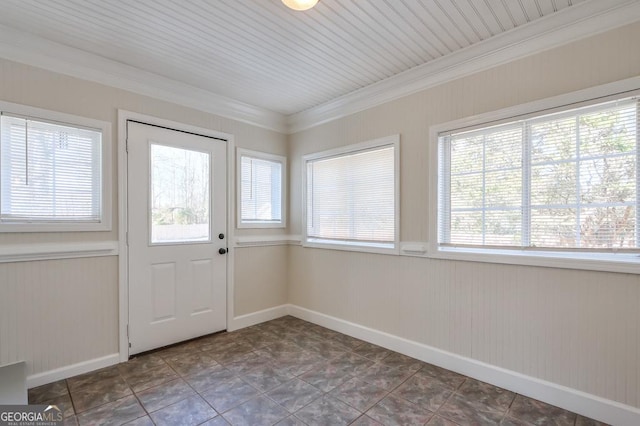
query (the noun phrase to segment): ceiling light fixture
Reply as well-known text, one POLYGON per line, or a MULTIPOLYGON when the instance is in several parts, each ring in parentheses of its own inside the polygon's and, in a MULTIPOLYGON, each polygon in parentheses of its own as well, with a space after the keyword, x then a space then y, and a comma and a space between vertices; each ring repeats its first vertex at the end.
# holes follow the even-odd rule
POLYGON ((281 0, 285 5, 291 9, 298 11, 304 11, 313 8, 318 2, 318 0, 281 0))

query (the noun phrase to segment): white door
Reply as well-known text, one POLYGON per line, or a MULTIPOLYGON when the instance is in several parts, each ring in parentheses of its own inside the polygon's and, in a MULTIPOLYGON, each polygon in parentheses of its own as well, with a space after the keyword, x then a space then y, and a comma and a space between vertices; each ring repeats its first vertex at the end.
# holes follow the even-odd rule
POLYGON ((128 150, 129 331, 130 355, 226 329, 226 292, 227 204, 226 141, 129 121, 127 133, 128 150))

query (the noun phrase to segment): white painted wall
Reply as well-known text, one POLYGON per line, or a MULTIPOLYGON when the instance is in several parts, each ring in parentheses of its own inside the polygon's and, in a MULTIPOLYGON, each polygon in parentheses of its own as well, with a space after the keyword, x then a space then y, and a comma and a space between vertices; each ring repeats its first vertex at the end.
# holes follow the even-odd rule
MULTIPOLYGON (((606 273, 389 256, 296 247, 289 247, 289 302, 294 305, 395 335, 437 348, 634 407, 640 407, 640 275, 606 273)), ((427 241, 431 238, 428 231, 429 173, 428 151, 430 126, 640 75, 640 60, 637 43, 640 38, 640 24, 633 24, 441 85, 293 135, 290 142, 289 160, 291 167, 290 211, 291 233, 301 232, 301 155, 398 133, 401 137, 401 241, 427 241)))

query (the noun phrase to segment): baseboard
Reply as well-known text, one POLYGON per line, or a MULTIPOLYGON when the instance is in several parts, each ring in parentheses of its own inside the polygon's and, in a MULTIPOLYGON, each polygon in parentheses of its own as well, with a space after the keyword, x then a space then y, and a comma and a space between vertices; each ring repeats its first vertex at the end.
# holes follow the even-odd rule
POLYGON ((35 374, 27 377, 27 385, 28 389, 46 384, 96 370, 102 368, 114 365, 119 363, 119 353, 109 355, 85 361, 67 366, 35 374))
POLYGON ((227 331, 233 331, 268 321, 287 315, 289 305, 281 305, 275 307, 235 317, 231 320, 227 326, 227 331))
POLYGON ((314 311, 294 305, 288 305, 287 314, 360 339, 412 357, 512 391, 580 414, 584 416, 614 425, 640 425, 640 409, 550 382, 542 380, 448 352, 426 345, 314 311))

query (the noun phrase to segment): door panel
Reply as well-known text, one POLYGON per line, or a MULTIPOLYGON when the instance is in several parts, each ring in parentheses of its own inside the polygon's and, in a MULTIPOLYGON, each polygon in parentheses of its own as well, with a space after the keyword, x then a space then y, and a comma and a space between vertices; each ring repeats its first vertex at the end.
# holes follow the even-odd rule
POLYGON ((218 250, 227 246, 226 240, 217 239, 218 234, 227 234, 227 221, 226 142, 215 139, 133 122, 128 122, 128 132, 129 306, 129 325, 130 355, 225 329, 226 325, 226 256, 219 254, 218 250))

